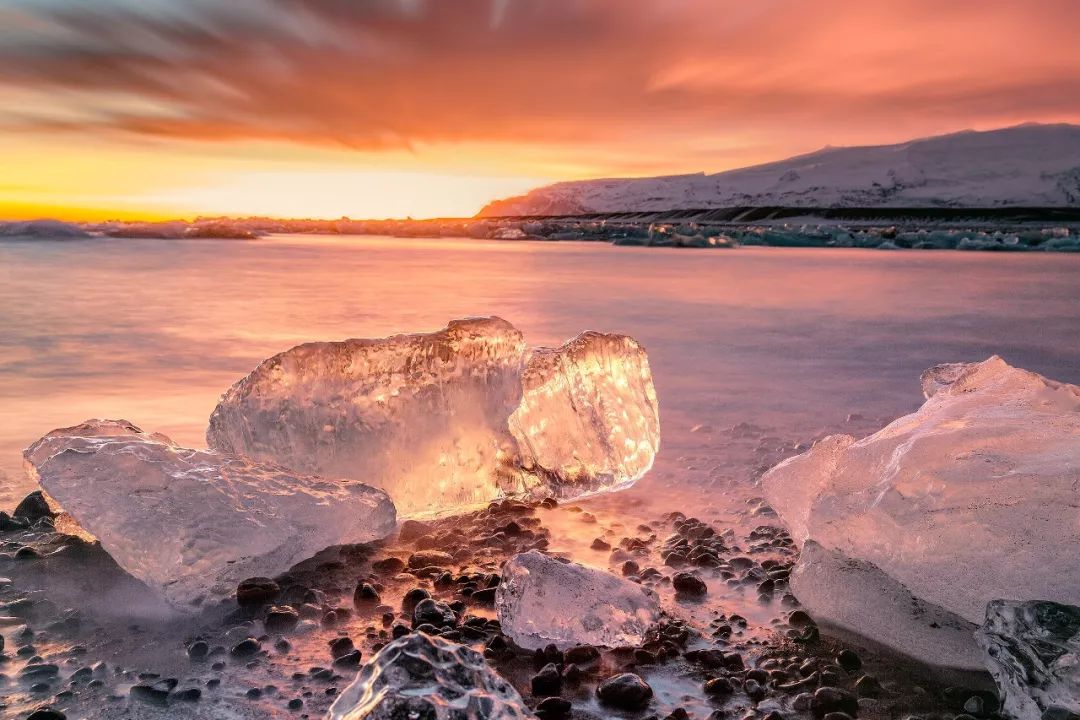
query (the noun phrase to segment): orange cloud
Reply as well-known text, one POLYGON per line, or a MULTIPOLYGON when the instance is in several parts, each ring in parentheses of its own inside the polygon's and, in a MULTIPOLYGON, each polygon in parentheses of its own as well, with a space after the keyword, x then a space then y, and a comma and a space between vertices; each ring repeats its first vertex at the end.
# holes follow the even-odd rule
POLYGON ((192 143, 223 148, 270 142, 332 150, 369 169, 380 155, 444 170, 449 156, 462 172, 501 173, 534 178, 722 170, 834 144, 878 143, 972 127, 984 129, 1022 121, 1080 121, 1080 46, 1072 35, 1080 23, 1080 4, 1072 0, 815 0, 365 0, 191 0, 97 0, 91 4, 12 0, 0 7, 0 127, 10 136, 22 132, 41 145, 48 134, 92 138, 95 143, 149 142, 156 151, 192 143))

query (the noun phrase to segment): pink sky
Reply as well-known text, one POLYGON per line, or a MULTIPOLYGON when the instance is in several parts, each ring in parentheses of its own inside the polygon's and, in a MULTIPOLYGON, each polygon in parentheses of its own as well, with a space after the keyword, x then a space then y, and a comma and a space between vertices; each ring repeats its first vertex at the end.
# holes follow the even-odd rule
MULTIPOLYGON (((408 187, 419 188, 415 214, 444 209, 430 195, 450 193, 449 205, 467 214, 472 203, 557 179, 723 170, 833 145, 884 143, 969 128, 986 129, 1029 121, 1080 121, 1080 4, 1074 0, 891 0, 887 2, 839 0, 386 0, 371 2, 272 0, 174 3, 167 0, 101 0, 91 3, 18 0, 0 9, 0 150, 12 161, 0 181, 0 208, 92 208, 139 212, 258 212, 272 195, 316 177, 328 188, 353 177, 375 206, 408 187), (132 182, 110 179, 99 193, 79 189, 94 167, 119 167, 132 182)), ((312 215, 337 208, 314 204, 312 215)))

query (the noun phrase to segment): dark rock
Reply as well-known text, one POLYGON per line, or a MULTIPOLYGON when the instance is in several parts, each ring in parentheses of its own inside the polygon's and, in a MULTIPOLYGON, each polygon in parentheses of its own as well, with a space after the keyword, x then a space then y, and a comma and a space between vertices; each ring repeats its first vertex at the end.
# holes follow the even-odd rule
POLYGON ((200 640, 196 640, 189 645, 187 649, 187 653, 190 659, 197 660, 205 658, 209 653, 210 649, 207 642, 200 640))
POLYGON ((432 595, 425 589, 417 587, 409 590, 404 596, 402 600, 402 609, 406 612, 413 612, 415 608, 422 600, 429 599, 432 595))
POLYGON ((171 696, 175 700, 186 702, 195 702, 201 700, 201 690, 197 688, 188 688, 176 692, 171 696))
POLYGON ((724 677, 718 677, 706 681, 703 688, 706 694, 712 696, 723 696, 732 694, 734 691, 734 686, 728 678, 724 677))
POLYGON ((535 675, 531 678, 531 686, 532 694, 537 697, 552 696, 556 696, 561 692, 562 678, 559 669, 554 663, 548 663, 535 675))
POLYGON ((566 662, 575 664, 581 666, 587 666, 599 660, 600 658, 600 651, 595 647, 588 645, 581 645, 572 647, 565 652, 564 656, 566 662))
POLYGON ((810 709, 816 718, 823 718, 828 714, 834 712, 843 712, 853 717, 858 715, 858 702, 856 697, 851 693, 836 687, 821 687, 815 691, 810 704, 810 709))
POLYGON ((600 538, 595 538, 590 546, 592 550, 601 551, 605 552, 611 550, 611 544, 600 538))
POLYGON ((255 577, 241 581, 238 586, 236 592, 237 603, 244 608, 256 608, 274 602, 277 598, 281 591, 279 586, 273 579, 262 577, 255 577))
POLYGON ((571 703, 563 698, 559 697, 546 697, 539 702, 535 709, 535 714, 542 720, 559 720, 566 717, 570 714, 572 707, 571 703))
POLYGON ((15 509, 12 514, 14 518, 25 520, 32 524, 43 518, 53 518, 57 515, 50 508, 44 496, 42 491, 34 491, 27 495, 19 504, 15 509))
POLYGON ((233 646, 230 652, 234 657, 245 657, 253 655, 258 652, 261 648, 259 641, 254 638, 249 637, 233 646))
POLYGON ((264 625, 266 632, 274 634, 281 634, 290 632, 295 629, 298 624, 300 619, 299 614, 293 609, 286 606, 274 606, 269 609, 264 620, 264 625))
POLYGON ((644 707, 653 696, 652 688, 638 675, 631 673, 623 673, 609 678, 600 683, 596 691, 598 697, 602 703, 616 708, 631 710, 644 707))
POLYGON ((486 588, 475 591, 471 594, 470 599, 473 603, 481 605, 494 605, 497 588, 486 588))
POLYGON ((379 594, 375 587, 369 583, 362 582, 357 584, 353 594, 353 601, 355 605, 359 606, 363 605, 378 604, 381 599, 379 594))
POLYGON ((677 594, 688 597, 703 597, 709 592, 706 583, 699 577, 695 574, 690 572, 679 572, 674 575, 672 579, 672 585, 677 594))
POLYGON ((413 627, 418 628, 423 625, 429 624, 437 628, 453 627, 457 620, 455 613, 448 605, 436 601, 430 597, 420 601, 416 606, 413 612, 413 627))
POLYGON ((338 667, 345 667, 354 668, 360 665, 362 658, 362 654, 360 650, 354 649, 334 659, 333 664, 338 667))
POLYGON ((859 656, 853 651, 849 649, 845 649, 838 654, 836 659, 838 664, 849 674, 855 674, 862 668, 862 662, 859 656))
POLYGON ((405 562, 399 558, 393 557, 388 557, 379 560, 372 563, 372 569, 377 572, 387 574, 396 574, 401 572, 405 567, 405 562))
POLYGON ((329 642, 330 651, 333 658, 339 658, 351 652, 355 649, 353 641, 348 637, 339 637, 329 642))
POLYGON ((59 710, 51 708, 39 708, 27 716, 26 720, 66 720, 67 715, 59 710))
POLYGON ((303 700, 299 698, 295 698, 288 701, 286 707, 291 710, 300 710, 303 706, 303 700))
POLYGON ((162 706, 166 705, 169 694, 168 690, 156 684, 154 685, 139 684, 132 687, 129 694, 132 698, 145 703, 162 706))
POLYGON ((12 517, 6 512, 0 511, 0 532, 12 532, 27 529, 30 524, 27 520, 12 517))

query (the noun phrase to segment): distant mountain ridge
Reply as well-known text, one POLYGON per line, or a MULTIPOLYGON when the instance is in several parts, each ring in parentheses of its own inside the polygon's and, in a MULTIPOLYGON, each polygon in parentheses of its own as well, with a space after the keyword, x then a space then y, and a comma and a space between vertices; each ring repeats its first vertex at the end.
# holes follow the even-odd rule
POLYGON ((495 201, 482 208, 480 216, 535 215, 571 215, 598 212, 627 212, 748 206, 769 207, 1053 207, 1080 206, 1080 126, 1067 124, 1027 124, 990 131, 964 131, 891 145, 827 148, 775 162, 713 174, 703 173, 645 178, 620 178, 562 182, 537 189, 521 196, 495 201))

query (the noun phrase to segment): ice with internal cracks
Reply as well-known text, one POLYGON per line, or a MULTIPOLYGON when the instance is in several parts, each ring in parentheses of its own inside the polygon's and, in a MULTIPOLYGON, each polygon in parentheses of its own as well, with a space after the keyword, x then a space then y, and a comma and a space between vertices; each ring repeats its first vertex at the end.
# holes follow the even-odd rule
POLYGON ((471 648, 417 631, 399 638, 384 647, 363 666, 354 680, 341 694, 325 716, 325 720, 403 720, 407 718, 430 720, 531 720, 535 718, 513 686, 489 667, 482 656, 471 648))
POLYGON ((575 497, 629 486, 648 471, 659 446, 658 406, 647 357, 641 346, 629 337, 588 332, 557 348, 528 348, 520 331, 499 317, 456 320, 437 332, 300 345, 266 360, 226 392, 211 417, 206 439, 211 448, 280 463, 301 472, 362 479, 388 491, 402 515, 451 512, 505 497, 575 497))
POLYGON ((553 643, 561 649, 577 645, 620 646, 641 645, 648 631, 659 621, 659 603, 654 592, 638 584, 604 571, 561 561, 534 550, 512 556, 503 567, 501 581, 496 590, 496 608, 503 632, 524 649, 539 649, 553 643))
MULTIPOLYGON (((924 406, 861 441, 846 435, 827 437, 805 453, 779 464, 761 480, 771 505, 780 513, 798 544, 813 541, 824 550, 872 567, 896 583, 878 593, 881 625, 891 624, 897 632, 880 640, 916 657, 939 654, 931 633, 914 629, 907 614, 889 618, 898 589, 921 602, 975 626, 982 622, 988 602, 999 599, 1052 601, 1080 605, 1080 552, 1080 526, 1077 522, 1077 489, 1080 485, 1080 388, 1013 367, 997 356, 979 363, 940 365, 923 373, 924 406)), ((795 592, 818 618, 858 632, 867 630, 851 607, 827 602, 828 594, 805 583, 800 596, 796 569, 795 592)), ((829 573, 833 582, 869 577, 864 573, 829 573)), ((972 646, 956 653, 956 664, 971 656, 972 646)), ((852 592, 873 596, 872 589, 860 584, 852 592)))
POLYGON ((26 469, 52 499, 85 530, 90 533, 124 570, 161 595, 173 606, 183 611, 230 594, 240 580, 254 576, 271 576, 331 545, 372 541, 389 535, 397 524, 394 505, 383 491, 351 480, 331 480, 297 473, 280 466, 227 454, 179 447, 164 435, 147 433, 123 420, 90 420, 80 425, 52 431, 24 451, 26 469))

